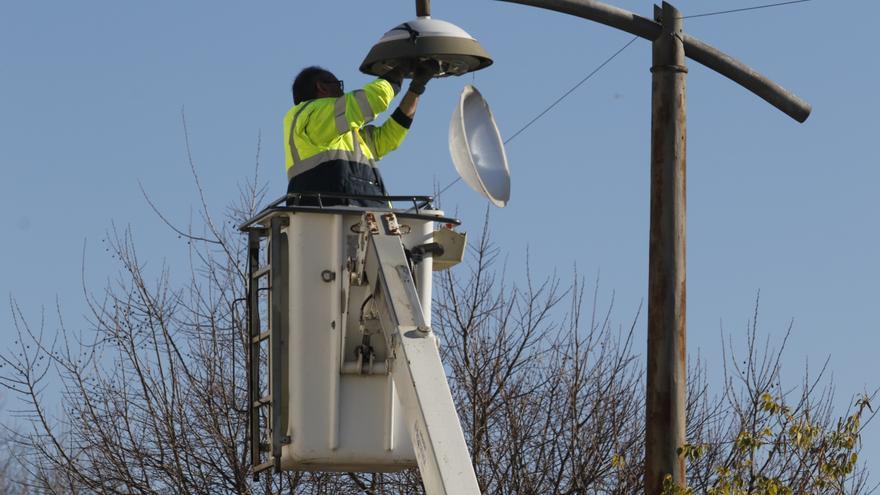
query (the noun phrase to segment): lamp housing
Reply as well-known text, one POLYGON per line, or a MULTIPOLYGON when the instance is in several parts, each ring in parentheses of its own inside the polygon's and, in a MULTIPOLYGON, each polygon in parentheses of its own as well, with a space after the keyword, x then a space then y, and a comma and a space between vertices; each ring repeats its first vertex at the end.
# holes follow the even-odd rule
POLYGON ((372 75, 381 76, 398 67, 404 68, 404 78, 411 78, 415 67, 421 62, 435 59, 439 64, 439 71, 434 77, 441 77, 464 74, 485 68, 492 64, 492 60, 480 44, 464 30, 449 22, 424 16, 401 24, 386 32, 368 53, 360 67, 361 72, 372 75))

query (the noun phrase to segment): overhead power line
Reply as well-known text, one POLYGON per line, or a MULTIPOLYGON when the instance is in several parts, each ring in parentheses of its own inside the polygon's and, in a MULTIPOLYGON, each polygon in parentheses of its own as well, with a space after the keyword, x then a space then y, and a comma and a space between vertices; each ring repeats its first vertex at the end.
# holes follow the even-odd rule
POLYGON ((612 55, 604 61, 585 77, 572 87, 535 117, 503 142, 506 144, 510 142, 534 123, 542 117, 554 107, 602 69, 635 41, 639 38, 636 35, 612 55))
POLYGON ((808 2, 813 0, 793 0, 789 1, 743 8, 712 12, 707 13, 682 16, 683 19, 687 19, 712 16, 734 13, 756 10, 795 4, 808 2))
MULTIPOLYGON (((609 63, 639 38, 635 36, 600 64, 592 71, 548 106, 516 132, 504 141, 505 145, 514 139, 529 127, 545 115, 554 107, 578 88, 600 71, 609 63)), ((440 195, 462 179, 458 177, 437 193, 436 196, 440 195)))
MULTIPOLYGON (((639 38, 635 36, 581 80, 552 103, 517 131, 504 141, 504 145, 508 143, 518 136, 547 113, 558 104, 591 78, 639 38)), ((789 5, 803 3, 813 1, 811 0, 791 0, 788 1, 749 7, 682 16, 683 19, 688 19, 712 16, 756 10, 789 5)), ((441 189, 436 195, 438 197, 444 192, 461 180, 460 176, 441 189)))

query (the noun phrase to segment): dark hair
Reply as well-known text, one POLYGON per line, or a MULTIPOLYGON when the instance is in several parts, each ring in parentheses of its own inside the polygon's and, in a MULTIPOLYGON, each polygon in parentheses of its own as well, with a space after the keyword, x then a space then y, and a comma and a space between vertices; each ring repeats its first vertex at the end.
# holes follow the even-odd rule
POLYGON ((311 66, 303 69, 296 77, 292 85, 292 92, 294 104, 298 104, 301 102, 310 100, 316 98, 316 83, 323 79, 336 79, 331 72, 319 66, 311 66))

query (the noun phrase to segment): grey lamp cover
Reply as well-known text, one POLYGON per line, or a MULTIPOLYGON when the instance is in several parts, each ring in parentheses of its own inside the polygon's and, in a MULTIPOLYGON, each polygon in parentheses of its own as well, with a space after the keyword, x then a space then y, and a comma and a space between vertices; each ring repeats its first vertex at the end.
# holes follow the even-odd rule
MULTIPOLYGON (((425 16, 404 23, 388 31, 372 48, 360 66, 361 72, 368 74, 379 76, 402 64, 409 68, 414 61, 437 60, 440 65, 439 77, 464 74, 484 68, 492 64, 490 57, 478 42, 465 31, 454 24, 425 16)), ((412 77, 412 70, 406 72, 405 77, 412 77)))

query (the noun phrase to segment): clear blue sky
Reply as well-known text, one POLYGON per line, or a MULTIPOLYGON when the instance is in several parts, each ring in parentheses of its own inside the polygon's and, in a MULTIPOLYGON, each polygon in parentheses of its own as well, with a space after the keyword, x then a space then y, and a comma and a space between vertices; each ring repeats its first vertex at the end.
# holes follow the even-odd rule
MULTIPOLYGON (((285 191, 280 121, 290 102, 289 81, 303 65, 324 64, 351 88, 370 80, 356 70, 370 46, 388 29, 415 16, 413 1, 379 2, 125 2, 109 1, 4 2, 0 10, 0 205, 4 243, 0 244, 0 293, 14 295, 30 318, 59 301, 70 325, 82 325, 81 262, 85 255, 88 285, 113 277, 115 267, 104 255, 101 240, 112 223, 132 226, 144 262, 183 264, 181 248, 146 205, 137 187, 140 180, 169 216, 184 224, 198 208, 185 156, 180 110, 185 107, 194 157, 210 201, 219 213, 254 167, 258 136, 262 138, 261 173, 271 184, 273 199, 285 191)), ((838 388, 837 401, 844 407, 853 394, 880 386, 880 288, 880 203, 877 192, 880 181, 880 59, 875 32, 880 6, 876 0, 815 0, 808 3, 744 13, 685 20, 685 30, 747 63, 814 104, 808 122, 800 125, 727 79, 692 62, 688 79, 688 322, 690 351, 719 362, 719 326, 735 336, 743 333, 760 289, 762 330, 780 338, 790 319, 796 322, 786 364, 788 384, 795 385, 806 361, 817 367, 828 355, 838 388)), ((617 320, 626 322, 646 295, 650 102, 650 44, 640 39, 596 76, 507 147, 514 181, 509 208, 492 211, 491 224, 517 277, 528 246, 536 274, 565 273, 574 265, 590 278, 600 274, 603 299, 615 291, 617 320)), ((610 28, 561 14, 489 0, 434 0, 433 16, 458 24, 480 40, 496 62, 476 75, 431 82, 405 145, 381 164, 392 192, 426 194, 456 178, 447 150, 447 126, 461 86, 473 82, 490 102, 504 136, 512 134, 632 37, 610 28)), ((477 232, 486 203, 460 183, 445 193, 441 204, 477 232)), ((757 5, 760 0, 682 0, 676 4, 685 15, 757 5)), ((880 423, 865 436, 868 463, 880 477, 880 423)), ((617 0, 613 4, 650 17, 651 1, 617 0)), ((3 322, 0 331, 8 342, 12 326, 3 322)), ((2 308, 0 321, 9 322, 9 310, 2 308)))

